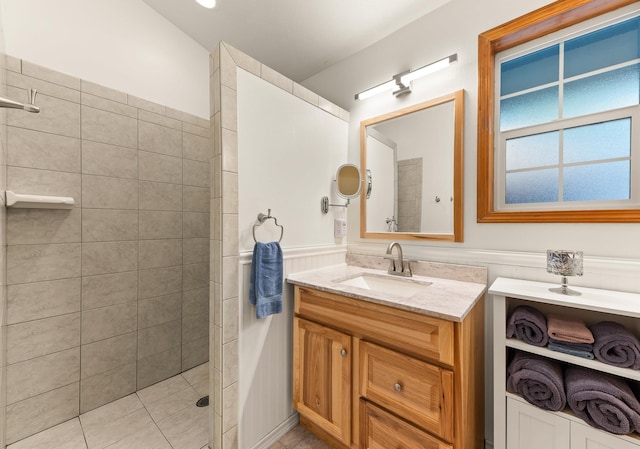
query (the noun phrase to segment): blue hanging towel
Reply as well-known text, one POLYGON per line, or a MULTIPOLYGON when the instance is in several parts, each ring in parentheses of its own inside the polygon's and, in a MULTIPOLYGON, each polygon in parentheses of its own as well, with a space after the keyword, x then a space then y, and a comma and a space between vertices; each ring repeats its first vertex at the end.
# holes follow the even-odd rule
POLYGON ((256 306, 256 314, 257 318, 262 318, 272 314, 282 313, 283 263, 283 257, 282 250, 278 242, 265 243, 257 242, 254 247, 252 261, 250 277, 249 300, 250 304, 256 306))

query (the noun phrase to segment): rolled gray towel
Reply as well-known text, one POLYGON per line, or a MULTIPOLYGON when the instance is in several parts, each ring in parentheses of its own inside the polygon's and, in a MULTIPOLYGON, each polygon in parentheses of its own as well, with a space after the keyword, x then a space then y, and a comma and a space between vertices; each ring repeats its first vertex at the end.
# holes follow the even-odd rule
POLYGON ((532 354, 518 351, 509 365, 507 372, 507 391, 518 394, 530 403, 545 410, 559 411, 566 407, 566 400, 562 369, 559 362, 532 354))
POLYGON ((640 369, 640 342, 637 337, 628 330, 620 323, 609 321, 603 321, 595 324, 590 328, 595 340, 593 350, 595 358, 606 364, 625 368, 640 369))
POLYGON ((604 373, 576 366, 568 366, 565 371, 565 380, 567 401, 571 409, 579 417, 592 426, 616 434, 627 434, 640 429, 640 404, 634 395, 629 386, 623 379, 604 373))
POLYGON ((509 339, 515 336, 519 339, 529 344, 542 347, 546 346, 548 341, 547 324, 545 316, 539 311, 532 307, 524 305, 520 305, 513 310, 508 320, 506 330, 506 334, 509 339))

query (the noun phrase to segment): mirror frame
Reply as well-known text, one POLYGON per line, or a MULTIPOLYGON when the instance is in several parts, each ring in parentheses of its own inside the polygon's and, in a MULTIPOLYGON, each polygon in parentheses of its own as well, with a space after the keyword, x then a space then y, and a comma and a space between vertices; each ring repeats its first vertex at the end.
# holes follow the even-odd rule
POLYGON ((366 199, 362 193, 366 190, 365 179, 362 180, 360 207, 360 238, 395 240, 423 240, 457 242, 463 242, 463 205, 464 201, 463 194, 463 178, 464 173, 463 158, 464 90, 461 89, 452 93, 362 121, 360 125, 360 173, 366 173, 366 131, 367 127, 373 125, 410 114, 418 111, 450 102, 454 102, 453 170, 453 193, 454 197, 453 214, 453 233, 418 233, 396 232, 366 232, 366 199))

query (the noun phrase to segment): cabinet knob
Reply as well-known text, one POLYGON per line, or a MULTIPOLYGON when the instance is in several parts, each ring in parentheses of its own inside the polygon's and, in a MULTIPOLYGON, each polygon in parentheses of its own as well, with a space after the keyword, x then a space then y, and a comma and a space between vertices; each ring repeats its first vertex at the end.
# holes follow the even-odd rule
POLYGON ((344 348, 340 350, 340 354, 342 357, 346 357, 347 353, 346 348, 345 350, 344 348))
POLYGON ((396 392, 401 392, 402 390, 402 385, 399 383, 395 383, 393 387, 396 392))

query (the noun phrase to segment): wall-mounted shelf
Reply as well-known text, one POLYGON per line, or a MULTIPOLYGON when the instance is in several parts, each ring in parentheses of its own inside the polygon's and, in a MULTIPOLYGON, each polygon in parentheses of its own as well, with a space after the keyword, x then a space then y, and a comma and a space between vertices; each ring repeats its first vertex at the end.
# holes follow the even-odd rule
POLYGON ((6 192, 6 206, 14 208, 26 208, 49 209, 71 209, 75 203, 74 198, 69 197, 41 195, 21 194, 8 190, 6 192))

